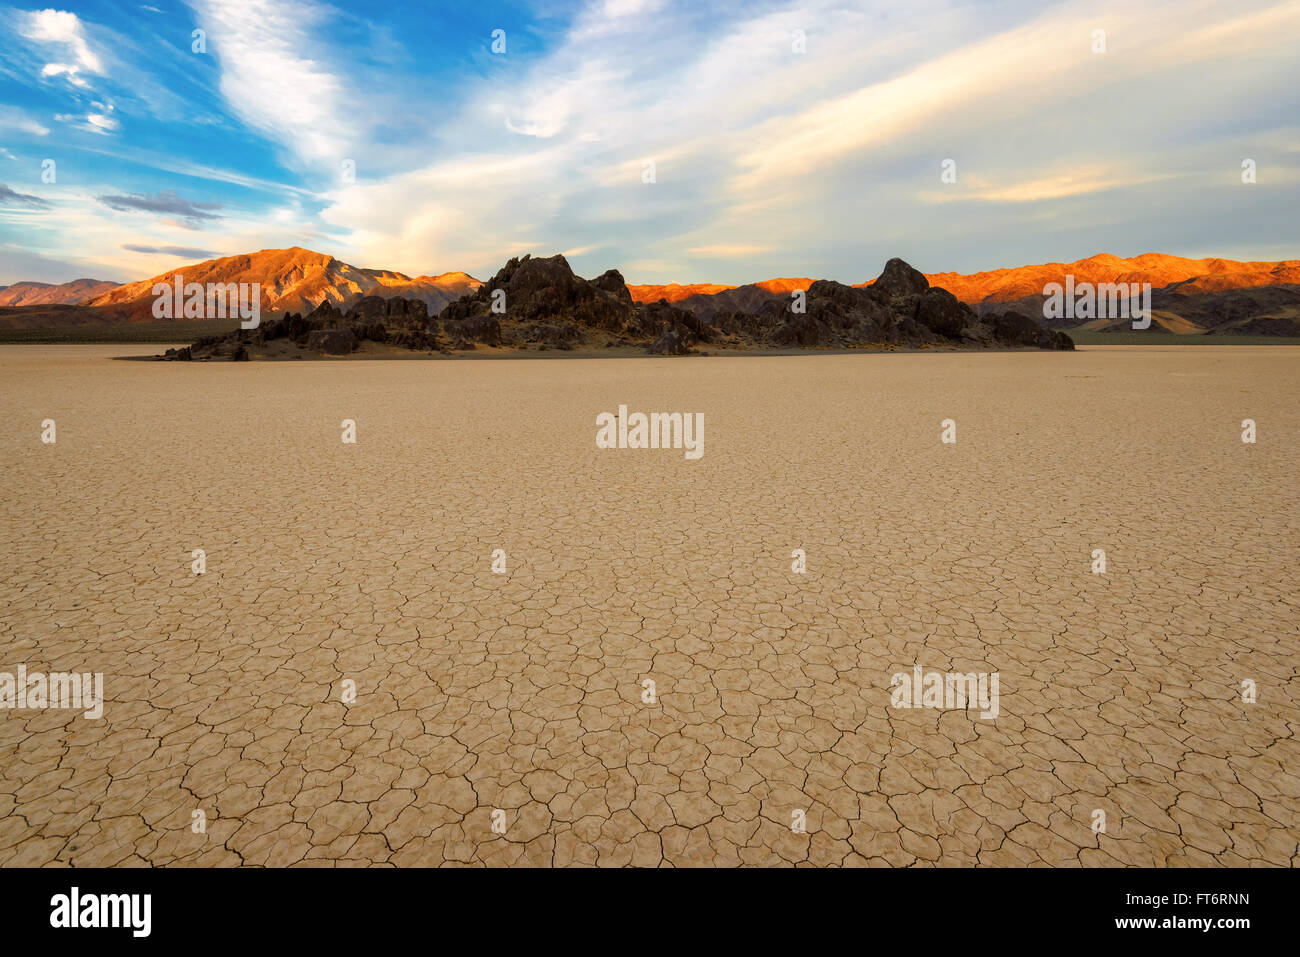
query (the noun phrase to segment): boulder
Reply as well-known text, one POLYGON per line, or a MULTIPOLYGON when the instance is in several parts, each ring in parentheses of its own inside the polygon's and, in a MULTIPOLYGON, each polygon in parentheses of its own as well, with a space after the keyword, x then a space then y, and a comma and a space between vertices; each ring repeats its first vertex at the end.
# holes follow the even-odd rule
POLYGON ((870 287, 890 297, 918 295, 923 295, 930 286, 928 281, 924 275, 899 258, 891 258, 886 264, 881 274, 870 287))
POLYGON ((308 349, 330 355, 344 355, 349 354, 357 348, 358 340, 350 329, 324 329, 311 332, 308 337, 307 344, 308 349))
POLYGON ((941 288, 927 288, 921 296, 915 316, 916 321, 921 325, 942 336, 952 339, 962 338, 963 331, 977 321, 974 312, 949 292, 941 288))
POLYGON ((595 287, 611 294, 631 305, 633 301, 622 274, 616 269, 610 269, 595 279, 591 280, 591 284, 595 287))
POLYGON ((775 330, 772 337, 777 345, 810 348, 827 345, 829 341, 829 331, 826 325, 809 313, 792 313, 787 314, 784 320, 775 330))
POLYGON ((655 355, 684 355, 689 353, 690 349, 686 337, 676 330, 668 330, 656 339, 647 349, 648 353, 655 355))
POLYGON ((451 340, 475 341, 491 345, 500 344, 502 336, 500 321, 490 315, 484 316, 480 315, 459 319, 441 319, 442 330, 451 340))

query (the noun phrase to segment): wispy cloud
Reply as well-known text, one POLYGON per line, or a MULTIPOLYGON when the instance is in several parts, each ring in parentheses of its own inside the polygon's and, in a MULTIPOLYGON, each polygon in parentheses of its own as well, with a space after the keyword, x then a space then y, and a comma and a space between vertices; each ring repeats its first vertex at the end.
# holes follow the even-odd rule
POLYGON ((190 201, 180 197, 173 191, 163 191, 155 195, 107 195, 98 197, 100 203, 114 210, 130 212, 143 212, 176 215, 192 224, 207 220, 214 220, 222 218, 213 211, 222 208, 222 203, 207 203, 190 201))
POLYGON ((104 70, 99 56, 89 45, 81 22, 75 13, 46 9, 30 13, 22 34, 28 39, 53 46, 59 51, 61 61, 48 63, 43 67, 41 75, 45 77, 62 76, 75 86, 84 87, 88 85, 82 73, 99 74, 104 70))
POLYGON ((199 248, 179 246, 152 246, 140 244, 123 244, 121 248, 128 251, 153 255, 167 255, 190 259, 205 259, 216 258, 219 254, 212 251, 199 248))
POLYGON ((47 209, 50 205, 47 201, 37 196, 17 192, 5 184, 0 183, 0 206, 21 207, 32 209, 47 209))
POLYGON ((125 271, 148 269, 198 240, 224 254, 271 245, 314 245, 350 261, 416 273, 491 272, 512 254, 565 252, 583 274, 620 266, 631 282, 746 282, 781 274, 863 280, 896 254, 927 270, 969 270, 1113 252, 1183 251, 1191 241, 1271 250, 1295 239, 1277 212, 1300 201, 1300 98, 1293 79, 1300 6, 1290 0, 1060 0, 911 0, 905 5, 876 0, 719 0, 591 0, 538 13, 534 5, 464 9, 409 2, 360 10, 296 0, 189 0, 160 14, 108 5, 33 13, 0 9, 14 42, 0 45, 0 79, 21 93, 0 110, 3 143, 21 157, 9 179, 38 175, 32 159, 60 156, 60 183, 40 217, 16 205, 0 225, 66 260, 74 248, 125 271), (493 56, 486 23, 508 29, 509 53, 493 56), (65 186, 62 147, 78 151, 77 188, 65 186), (1238 179, 1243 157, 1259 160, 1259 185, 1248 189, 1238 179), (207 54, 191 53, 188 34, 195 25, 207 32, 207 54), (1107 53, 1091 52, 1095 28, 1107 31, 1107 53), (939 179, 946 158, 956 162, 956 183, 939 179), (338 175, 345 158, 356 163, 352 184, 338 175))
POLYGON ((1148 223, 1190 215, 1184 192, 1226 180, 1207 164, 1170 173, 1176 155, 1186 165, 1185 139, 1205 137, 1200 116, 1241 114, 1240 101, 1263 103, 1286 98, 1284 74, 1272 65, 1300 32, 1300 6, 1254 0, 1230 8, 1205 1, 971 5, 928 0, 903 8, 808 0, 692 14, 688 6, 630 18, 621 4, 593 3, 575 18, 566 38, 526 69, 488 77, 447 123, 457 130, 456 153, 438 155, 423 167, 332 191, 323 214, 373 260, 410 270, 431 262, 488 270, 526 237, 545 237, 540 253, 579 248, 574 266, 592 271, 632 262, 698 272, 636 276, 633 281, 745 281, 788 272, 860 280, 875 274, 890 255, 905 255, 930 268, 985 267, 1033 259, 1043 224, 1051 221, 1057 256, 1092 252, 1100 226, 1145 248, 1163 244, 1148 223), (940 162, 951 156, 958 160, 958 184, 940 185, 940 162), (1111 37, 1107 54, 1092 53, 1092 30, 1101 25, 1111 37), (645 159, 656 161, 655 183, 641 181, 645 159), (796 29, 807 38, 802 54, 791 41, 796 29), (1192 29, 1170 29, 1173 15, 1192 29))
POLYGON ((0 105, 0 130, 10 130, 40 136, 46 136, 51 132, 49 128, 36 120, 19 108, 12 106, 0 105))
POLYGON ((328 9, 292 0, 190 0, 200 28, 206 30, 208 50, 220 63, 220 92, 238 117, 302 160, 314 163, 345 158, 354 144, 352 121, 362 113, 344 106, 346 81, 307 52, 326 49, 318 37, 329 14, 328 9))

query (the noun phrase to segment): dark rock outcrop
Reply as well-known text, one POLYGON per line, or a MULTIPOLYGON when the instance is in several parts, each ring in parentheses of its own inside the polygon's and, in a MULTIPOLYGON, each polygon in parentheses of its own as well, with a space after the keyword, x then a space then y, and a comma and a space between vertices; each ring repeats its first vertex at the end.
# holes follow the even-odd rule
POLYGON ((702 344, 713 343, 732 348, 777 347, 817 349, 881 347, 1025 347, 1072 350, 1070 338, 1014 311, 981 316, 944 289, 930 286, 925 276, 900 259, 890 259, 875 282, 862 288, 820 279, 801 292, 730 298, 727 302, 753 303, 753 308, 689 309, 665 302, 634 303, 620 273, 612 268, 591 281, 575 275, 563 256, 513 258, 486 284, 446 306, 436 319, 422 300, 364 296, 343 310, 327 299, 305 316, 292 313, 264 323, 256 332, 242 331, 198 340, 191 348, 193 359, 232 359, 238 349, 259 348, 282 338, 306 349, 330 355, 348 355, 366 340, 419 351, 473 349, 477 345, 567 350, 598 342, 608 347, 635 344, 656 355, 690 355, 702 344))
POLYGON ((922 295, 931 287, 924 275, 899 258, 891 258, 886 264, 881 274, 870 287, 891 297, 922 295))
POLYGON ((921 296, 915 317, 918 323, 939 335, 952 339, 962 338, 964 332, 979 322, 973 310, 957 300, 952 294, 942 288, 928 288, 921 296))
POLYGON ((316 351, 329 355, 347 355, 356 349, 358 345, 358 339, 350 329, 326 329, 310 332, 307 341, 307 348, 311 351, 316 351))
POLYGON ((648 353, 656 355, 683 355, 691 352, 688 338, 676 329, 670 329, 658 337, 648 348, 648 353))
POLYGON ((563 255, 534 259, 527 255, 509 261, 497 274, 474 293, 448 305, 441 314, 441 319, 453 321, 490 316, 509 322, 545 321, 573 323, 581 327, 619 333, 624 332, 637 312, 625 285, 614 291, 616 271, 611 270, 595 281, 588 281, 574 275, 563 255))
POLYGON ((1000 315, 993 315, 984 317, 992 327, 995 338, 1000 344, 1032 347, 1055 350, 1074 350, 1073 340, 1065 332, 1045 328, 1033 319, 1015 312, 1006 312, 1000 315))
POLYGON ((476 315, 465 318, 441 320, 442 331, 453 341, 476 342, 493 345, 500 344, 502 340, 500 320, 492 316, 476 315))
POLYGON ((629 304, 634 303, 623 276, 617 269, 610 269, 592 281, 592 285, 601 290, 611 294, 629 304))

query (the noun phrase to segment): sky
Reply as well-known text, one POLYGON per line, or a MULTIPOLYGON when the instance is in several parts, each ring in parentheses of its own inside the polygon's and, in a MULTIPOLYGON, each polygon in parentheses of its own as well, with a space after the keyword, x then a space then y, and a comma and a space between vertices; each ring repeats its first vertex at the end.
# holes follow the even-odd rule
POLYGON ((513 255, 563 253, 580 276, 618 267, 629 283, 741 283, 782 276, 865 281, 896 255, 926 272, 960 272, 1142 252, 1252 260, 1300 259, 1300 1, 1052 2, 653 0, 310 3, 305 0, 154 0, 150 4, 92 2, 0 7, 0 281, 137 280, 201 259, 298 245, 359 265, 427 276, 460 269, 485 279, 513 255), (1254 161, 1255 183, 1242 182, 1244 161, 1254 161))

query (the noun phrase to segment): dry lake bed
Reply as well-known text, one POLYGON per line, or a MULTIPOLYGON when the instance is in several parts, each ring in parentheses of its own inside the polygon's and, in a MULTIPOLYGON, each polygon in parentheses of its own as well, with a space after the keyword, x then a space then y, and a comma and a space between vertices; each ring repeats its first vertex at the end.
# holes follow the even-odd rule
POLYGON ((898 354, 807 357, 199 364, 113 361, 157 346, 0 347, 0 865, 1086 865, 1295 865, 1300 834, 1300 347, 1099 347, 1071 353, 898 354), (597 415, 628 411, 703 413, 703 451, 596 448, 597 415), (54 675, 102 675, 102 702, 57 708, 54 675), (980 688, 991 700, 955 700, 953 688, 980 688))

